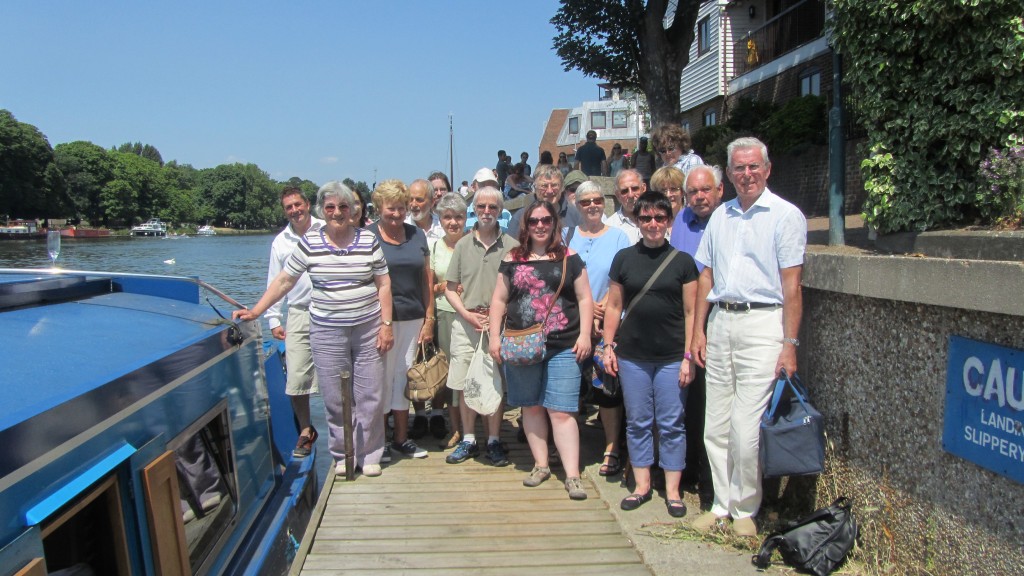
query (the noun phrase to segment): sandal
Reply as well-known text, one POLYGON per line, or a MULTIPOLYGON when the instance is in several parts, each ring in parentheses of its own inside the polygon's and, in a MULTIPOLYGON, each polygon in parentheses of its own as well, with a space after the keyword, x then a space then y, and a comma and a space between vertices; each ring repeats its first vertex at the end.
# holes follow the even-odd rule
POLYGON ((621 470, 621 466, 619 462, 619 454, 612 452, 605 452, 604 456, 608 461, 602 464, 599 470, 599 476, 616 476, 621 470), (613 459, 614 461, 610 460, 608 459, 613 459))

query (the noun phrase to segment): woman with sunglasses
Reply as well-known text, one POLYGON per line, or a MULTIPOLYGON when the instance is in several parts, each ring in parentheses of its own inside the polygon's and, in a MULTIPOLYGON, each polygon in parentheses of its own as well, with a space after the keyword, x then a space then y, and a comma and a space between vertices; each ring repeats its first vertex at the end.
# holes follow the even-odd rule
MULTIPOLYGON (((631 245, 629 238, 620 229, 609 226, 603 221, 605 200, 601 186, 592 181, 585 181, 576 189, 576 204, 582 220, 571 235, 569 247, 581 257, 586 265, 589 284, 594 305, 594 322, 593 333, 595 340, 601 337, 609 283, 608 273, 614 256, 621 250, 631 245)), ((599 471, 601 476, 615 476, 621 470, 618 447, 622 409, 622 394, 611 396, 601 393, 594 393, 590 398, 599 408, 600 417, 605 436, 604 459, 599 471)), ((586 388, 592 388, 588 375, 592 374, 593 358, 584 361, 583 371, 586 388)))
POLYGON ((688 350, 693 331, 693 321, 698 273, 692 257, 670 246, 664 236, 673 211, 668 198, 660 192, 646 192, 635 202, 634 215, 641 229, 642 241, 617 253, 610 268, 610 284, 605 313, 604 335, 605 339, 604 361, 606 373, 619 375, 625 404, 627 444, 635 481, 634 491, 619 503, 623 510, 634 510, 652 498, 651 467, 654 463, 654 427, 658 430, 658 458, 665 475, 665 493, 667 512, 675 518, 687 514, 679 489, 682 471, 685 467, 686 441, 684 415, 687 387, 694 375, 694 366, 688 350), (641 294, 653 276, 654 280, 646 292, 641 294), (629 310, 623 319, 622 310, 629 310))
POLYGON ((679 125, 673 124, 662 124, 655 128, 650 135, 653 146, 661 161, 661 166, 674 166, 686 174, 694 167, 704 162, 691 148, 691 139, 689 133, 679 125))
POLYGON ((310 343, 327 417, 329 433, 328 448, 336 461, 335 474, 346 474, 341 379, 342 372, 350 372, 353 401, 352 428, 354 432, 355 462, 366 476, 379 476, 385 439, 383 407, 383 355, 394 346, 391 281, 381 246, 373 232, 352 226, 351 209, 357 199, 357 195, 341 182, 331 181, 319 188, 315 212, 327 222, 322 228, 308 231, 301 239, 284 267, 252 309, 235 310, 232 315, 234 319, 255 320, 289 291, 302 274, 308 274, 312 285, 310 309, 310 343))
POLYGON ((579 458, 579 429, 575 416, 579 408, 580 363, 591 355, 592 303, 588 277, 583 260, 562 243, 556 208, 549 202, 537 200, 525 209, 519 233, 519 246, 511 250, 499 266, 499 275, 490 306, 489 332, 490 340, 489 351, 496 363, 501 363, 500 351, 502 326, 512 329, 523 329, 542 322, 546 339, 546 355, 540 363, 524 366, 504 365, 509 405, 522 407, 524 429, 535 465, 523 483, 526 487, 536 487, 551 476, 547 438, 549 418, 554 441, 566 473, 565 486, 571 500, 587 499, 580 477, 579 458))

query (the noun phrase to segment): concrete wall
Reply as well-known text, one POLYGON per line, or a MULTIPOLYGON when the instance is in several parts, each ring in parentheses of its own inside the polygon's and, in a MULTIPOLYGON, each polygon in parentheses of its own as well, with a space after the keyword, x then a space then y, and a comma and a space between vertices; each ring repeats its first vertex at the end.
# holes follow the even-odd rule
POLYGON ((949 335, 956 335, 1024 350, 1024 263, 881 256, 853 256, 822 247, 808 252, 804 277, 804 310, 799 357, 800 371, 826 421, 831 448, 826 471, 810 488, 820 506, 840 494, 852 497, 862 532, 858 560, 888 573, 971 574, 1024 574, 1024 486, 944 451, 941 445, 949 335))

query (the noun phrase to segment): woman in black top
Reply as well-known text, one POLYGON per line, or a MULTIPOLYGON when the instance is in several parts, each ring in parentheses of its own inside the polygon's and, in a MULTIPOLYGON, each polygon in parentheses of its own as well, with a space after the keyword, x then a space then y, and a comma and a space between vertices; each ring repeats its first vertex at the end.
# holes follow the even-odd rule
POLYGON ((683 517, 687 512, 678 489, 685 464, 686 440, 684 421, 686 387, 693 379, 694 367, 689 353, 698 275, 694 261, 690 256, 671 247, 665 239, 666 230, 672 216, 672 208, 667 196, 658 192, 647 192, 637 200, 633 213, 642 233, 641 242, 619 252, 613 260, 610 271, 610 284, 605 314, 605 342, 615 342, 606 347, 604 360, 606 372, 620 375, 626 411, 627 442, 636 485, 633 493, 622 500, 620 507, 625 510, 633 510, 652 498, 650 467, 654 464, 654 427, 658 429, 659 464, 665 472, 667 510, 674 517, 683 517), (641 295, 643 288, 665 262, 667 262, 646 293, 641 295), (633 305, 626 317, 620 320, 622 310, 633 305))
POLYGON ((579 430, 575 415, 578 410, 580 373, 579 363, 591 354, 591 332, 593 324, 592 298, 584 261, 562 243, 557 209, 549 202, 538 200, 525 209, 519 236, 520 245, 509 253, 500 265, 500 273, 490 306, 490 355, 500 364, 501 331, 503 320, 509 329, 523 329, 542 322, 546 339, 546 355, 540 363, 524 366, 504 365, 509 404, 522 407, 523 425, 536 464, 523 484, 533 488, 551 476, 547 438, 549 418, 554 440, 566 474, 565 486, 572 500, 586 499, 579 472, 579 430), (565 276, 563 284, 563 261, 565 276))

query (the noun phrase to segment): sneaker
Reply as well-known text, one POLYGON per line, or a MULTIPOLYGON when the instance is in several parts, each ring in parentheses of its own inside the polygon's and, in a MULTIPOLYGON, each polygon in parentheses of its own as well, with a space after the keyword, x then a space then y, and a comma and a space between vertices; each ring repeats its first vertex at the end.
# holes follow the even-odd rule
POLYGON ((426 416, 422 415, 415 415, 413 424, 408 434, 410 438, 417 439, 421 438, 427 434, 428 430, 428 420, 426 416))
POLYGON ((391 463, 392 459, 391 451, 389 447, 385 446, 382 454, 380 462, 383 463, 391 463))
POLYGON ((446 462, 450 464, 455 464, 463 462, 468 459, 476 457, 479 453, 479 449, 477 443, 463 440, 458 443, 454 451, 446 457, 446 462))
POLYGON ((461 438, 461 434, 456 430, 451 433, 446 440, 442 440, 438 445, 439 449, 445 450, 454 448, 460 442, 461 438))
POLYGON ((425 458, 428 456, 428 452, 424 449, 420 448, 417 444, 410 439, 407 439, 406 441, 400 444, 395 442, 392 443, 391 448, 403 455, 414 458, 425 458))
POLYGON ((343 460, 336 463, 335 470, 335 476, 345 476, 347 470, 346 466, 346 462, 343 460))
POLYGON ((523 485, 527 487, 537 487, 551 476, 550 468, 546 467, 537 467, 535 466, 527 477, 523 481, 523 485))
POLYGON ((581 478, 579 477, 570 477, 572 478, 567 478, 564 484, 569 496, 573 500, 583 500, 587 499, 587 494, 582 485, 581 478))
POLYGON ((429 420, 429 429, 432 436, 437 439, 444 439, 447 433, 447 426, 444 417, 440 415, 434 415, 429 420))
POLYGON ((362 468, 363 475, 369 477, 374 477, 381 476, 382 472, 381 466, 378 464, 365 464, 362 468))
POLYGON ((304 458, 309 456, 312 450, 312 448, 318 437, 318 433, 314 427, 309 426, 310 434, 308 435, 300 435, 293 451, 293 456, 297 458, 304 458))
POLYGON ((500 441, 492 441, 487 444, 486 451, 487 458, 488 458, 493 466, 498 467, 507 466, 510 462, 507 455, 507 452, 500 441))

